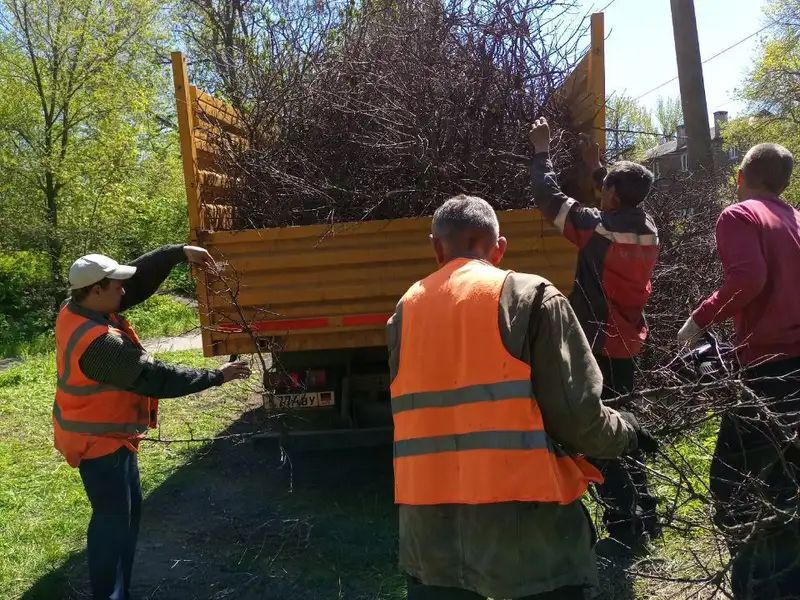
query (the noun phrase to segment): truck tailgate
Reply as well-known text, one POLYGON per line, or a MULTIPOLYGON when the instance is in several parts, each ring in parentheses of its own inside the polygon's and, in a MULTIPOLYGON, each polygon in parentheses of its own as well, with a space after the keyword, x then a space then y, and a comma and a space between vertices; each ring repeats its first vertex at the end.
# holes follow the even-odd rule
MULTIPOLYGON (((399 299, 411 284, 433 272, 436 268, 429 237, 431 217, 237 231, 220 231, 207 234, 204 244, 224 267, 220 277, 208 276, 205 289, 206 325, 203 331, 205 355, 218 355, 253 352, 255 336, 277 342, 284 351, 331 349, 384 345, 384 325, 399 299)), ((509 248, 501 267, 513 270, 539 274, 550 280, 565 294, 572 289, 577 250, 534 209, 498 212, 502 232, 509 240, 509 248)))

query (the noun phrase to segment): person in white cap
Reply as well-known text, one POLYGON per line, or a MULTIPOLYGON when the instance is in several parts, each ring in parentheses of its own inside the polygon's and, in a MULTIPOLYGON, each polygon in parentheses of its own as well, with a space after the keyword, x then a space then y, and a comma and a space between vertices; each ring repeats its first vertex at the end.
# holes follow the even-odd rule
POLYGON ((58 379, 53 410, 54 444, 71 466, 78 468, 92 509, 87 535, 87 551, 93 599, 126 600, 130 598, 131 576, 141 513, 142 495, 137 457, 139 441, 157 424, 158 399, 188 395, 232 380, 250 377, 250 370, 245 362, 228 363, 215 370, 187 368, 155 360, 147 354, 133 328, 121 312, 145 300, 155 292, 175 265, 184 261, 213 268, 215 262, 205 249, 193 246, 174 245, 162 247, 124 266, 104 255, 90 254, 77 259, 69 270, 70 297, 62 306, 56 321, 55 334, 58 379))

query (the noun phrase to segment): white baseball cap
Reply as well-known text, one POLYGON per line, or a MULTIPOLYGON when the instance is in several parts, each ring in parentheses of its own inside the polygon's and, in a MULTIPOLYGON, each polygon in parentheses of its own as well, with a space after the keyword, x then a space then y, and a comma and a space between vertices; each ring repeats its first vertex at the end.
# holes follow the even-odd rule
POLYGON ((70 268, 69 275, 70 290, 83 288, 99 282, 105 278, 121 280, 126 280, 133 276, 136 271, 136 267, 123 265, 109 257, 99 254, 90 254, 81 257, 74 262, 70 268))

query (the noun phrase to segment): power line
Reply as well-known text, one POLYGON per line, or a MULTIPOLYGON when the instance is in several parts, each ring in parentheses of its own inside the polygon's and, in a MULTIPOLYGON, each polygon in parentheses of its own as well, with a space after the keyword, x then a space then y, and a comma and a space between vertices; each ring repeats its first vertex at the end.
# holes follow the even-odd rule
POLYGON ((615 128, 599 127, 592 127, 592 129, 607 132, 625 133, 632 134, 638 134, 654 136, 659 137, 670 137, 667 135, 663 134, 659 132, 645 131, 626 129, 615 128))
MULTIPOLYGON (((733 44, 702 61, 702 64, 705 64, 727 52, 759 34, 772 26, 772 24, 768 24, 757 31, 741 39, 733 44)), ((667 81, 664 82, 635 98, 634 101, 638 101, 645 96, 669 84, 678 79, 677 74, 676 76, 667 81)))

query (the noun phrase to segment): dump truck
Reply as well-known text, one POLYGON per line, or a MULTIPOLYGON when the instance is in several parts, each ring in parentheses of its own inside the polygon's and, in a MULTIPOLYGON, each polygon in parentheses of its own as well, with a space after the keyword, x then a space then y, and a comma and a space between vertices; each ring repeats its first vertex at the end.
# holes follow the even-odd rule
MULTIPOLYGON (((239 116, 228 103, 190 85, 185 57, 177 52, 171 55, 191 242, 207 248, 229 276, 216 277, 203 271, 195 272, 204 356, 238 355, 258 352, 276 357, 265 373, 264 407, 276 414, 298 417, 302 427, 280 427, 273 435, 295 448, 360 447, 391 441, 391 415, 385 326, 398 301, 411 284, 427 276, 436 268, 429 240, 431 217, 236 230, 232 227, 234 206, 224 203, 232 183, 209 136, 211 128, 220 129, 233 137, 242 135, 239 116)), ((535 209, 499 211, 500 230, 510 243, 501 267, 543 275, 567 295, 573 286, 577 250, 535 209)), ((591 15, 591 47, 559 90, 576 130, 590 134, 604 148, 605 95, 603 14, 591 15)), ((588 173, 582 194, 593 194, 588 173)))

